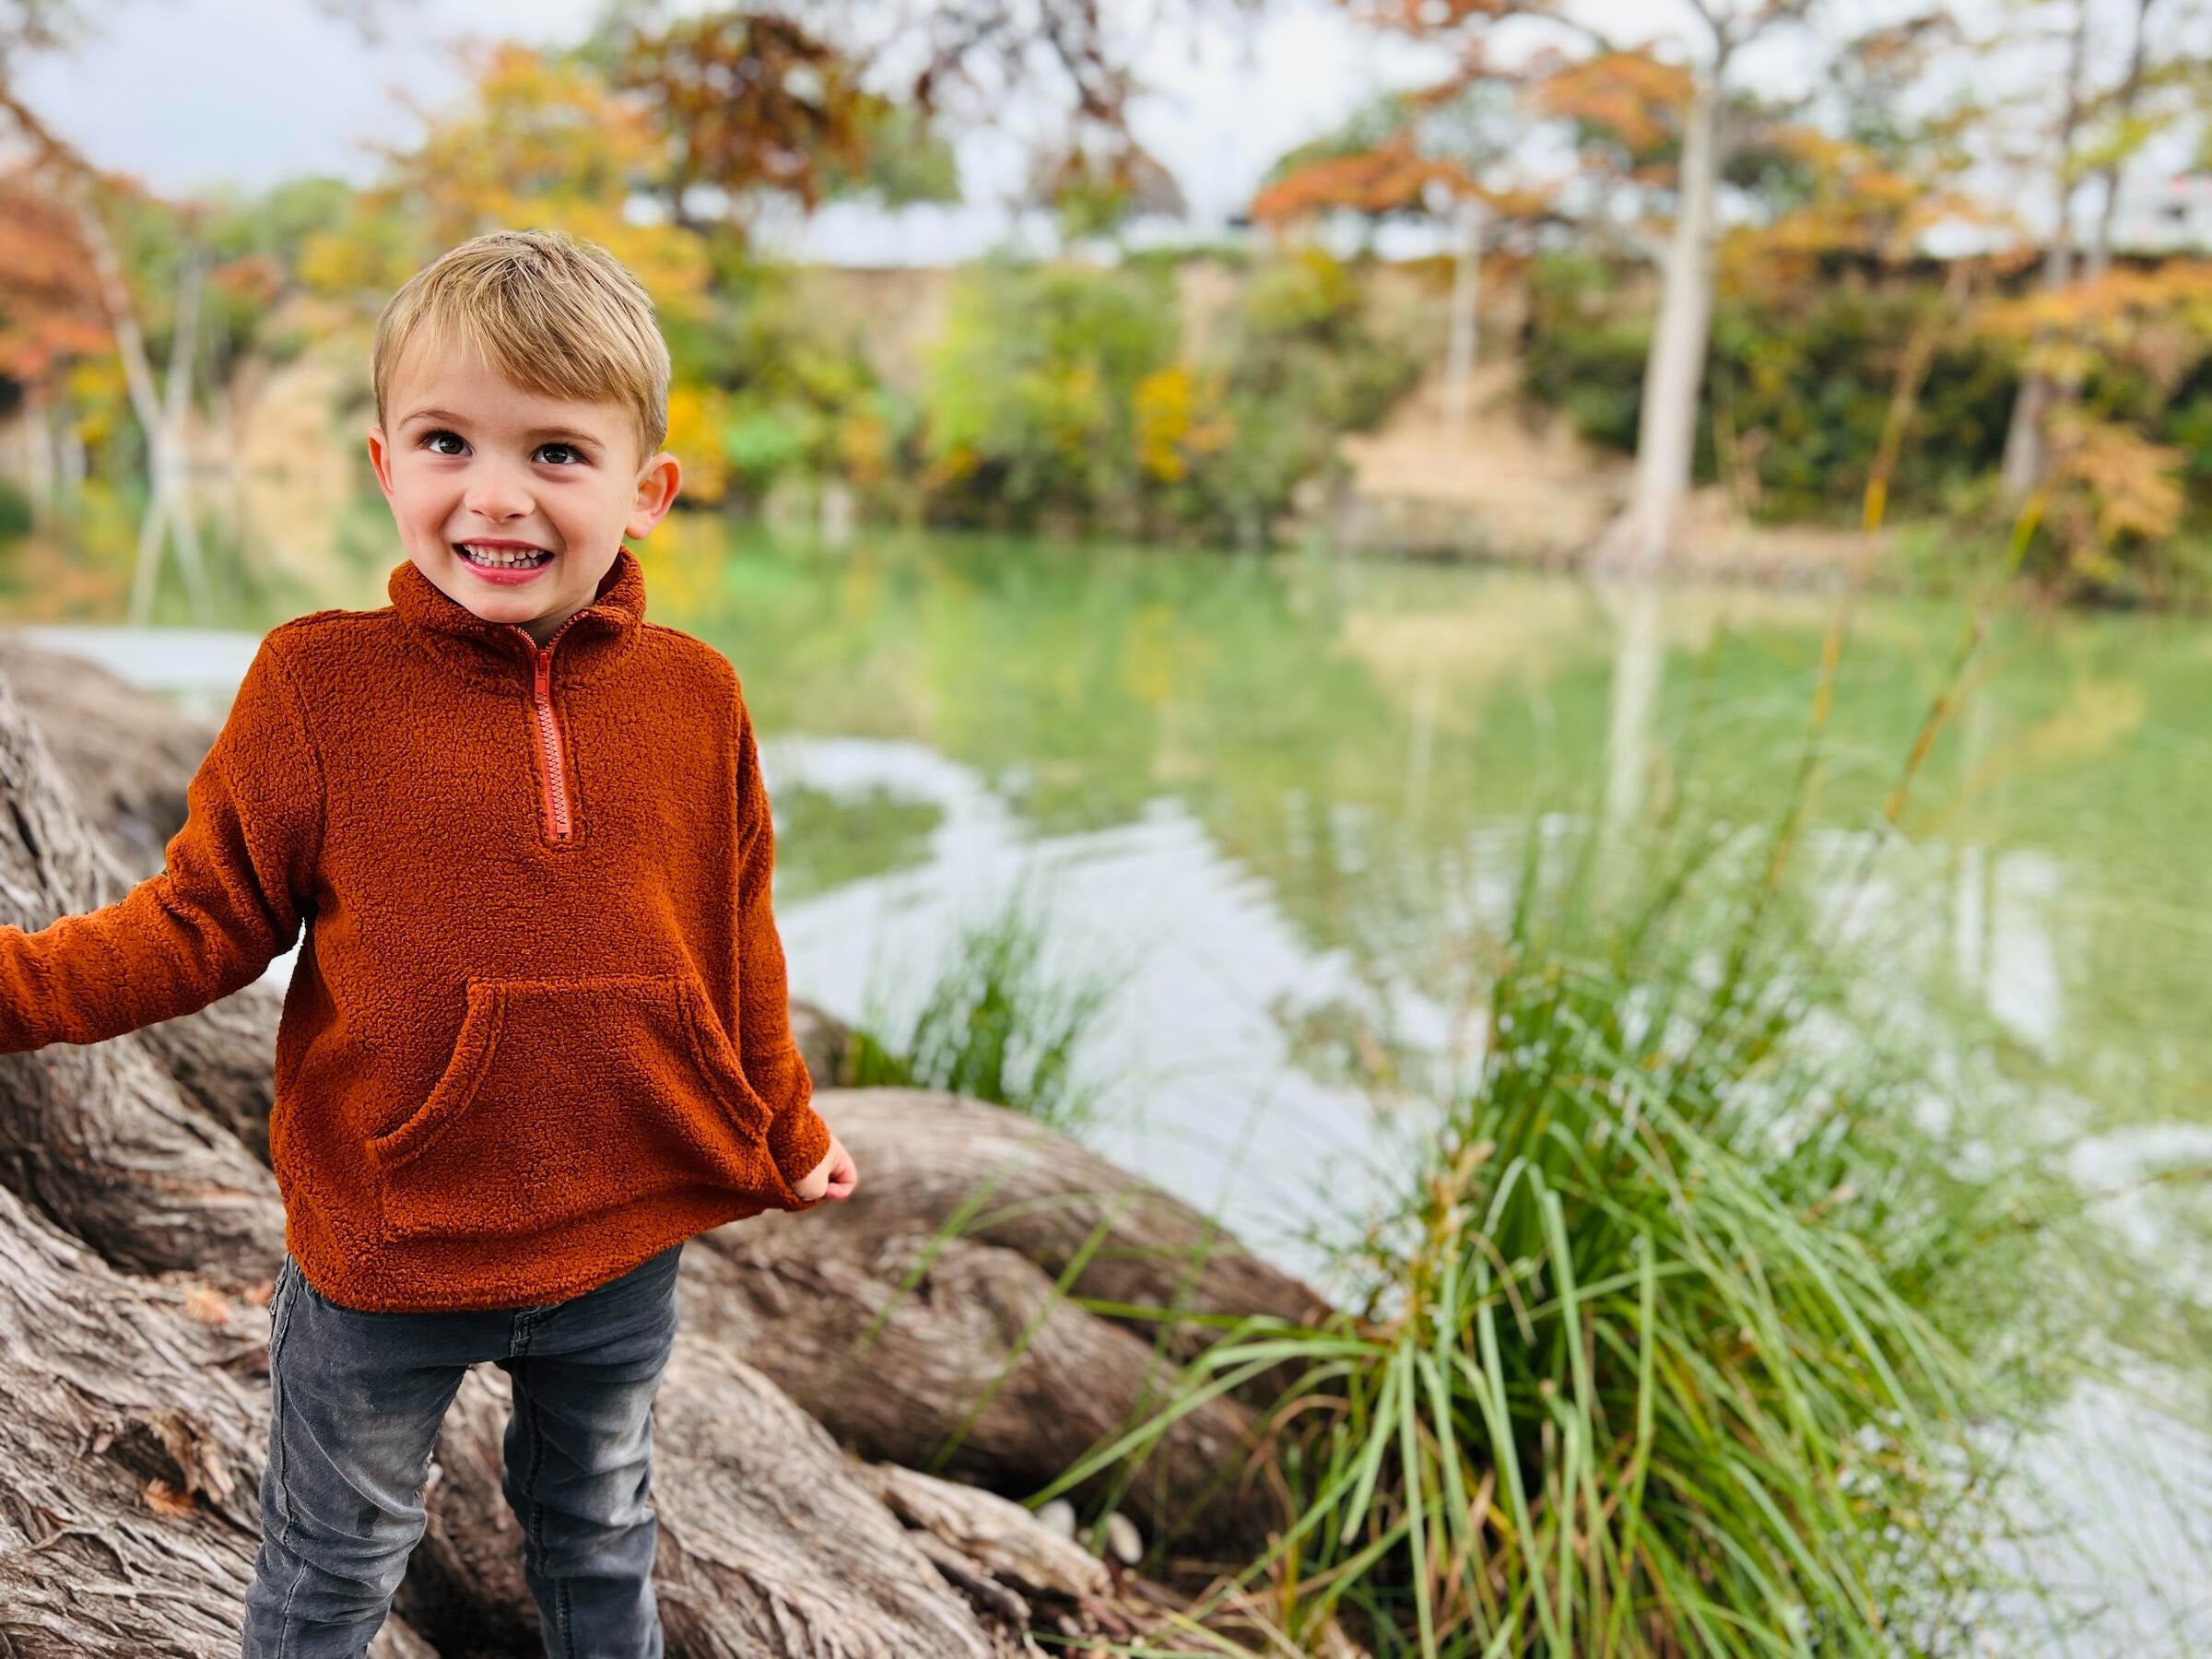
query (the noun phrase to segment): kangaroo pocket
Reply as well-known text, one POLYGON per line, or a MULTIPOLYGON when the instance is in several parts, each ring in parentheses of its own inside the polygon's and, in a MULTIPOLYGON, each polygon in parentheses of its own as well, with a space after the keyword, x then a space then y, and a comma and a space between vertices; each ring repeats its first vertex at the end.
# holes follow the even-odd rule
POLYGON ((801 1206, 764 1144, 769 1111, 743 1078, 735 1054, 699 987, 685 974, 562 981, 471 980, 465 1018, 447 1065, 421 1109, 394 1130, 367 1143, 379 1172, 385 1237, 525 1235, 580 1220, 657 1194, 690 1187, 723 1187, 750 1194, 779 1208, 801 1206))

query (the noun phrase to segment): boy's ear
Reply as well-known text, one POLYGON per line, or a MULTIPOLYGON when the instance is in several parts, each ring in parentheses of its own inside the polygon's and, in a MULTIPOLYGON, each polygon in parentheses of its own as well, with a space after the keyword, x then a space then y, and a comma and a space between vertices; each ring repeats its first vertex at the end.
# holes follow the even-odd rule
POLYGON ((390 455, 388 442, 380 426, 372 425, 367 431, 366 438, 369 455, 382 491, 388 498, 392 495, 393 488, 389 470, 390 455))
POLYGON ((678 493, 681 478, 681 465, 674 455, 664 451, 651 458, 641 470, 630 514, 625 524, 625 535, 634 538, 645 536, 668 512, 678 493))

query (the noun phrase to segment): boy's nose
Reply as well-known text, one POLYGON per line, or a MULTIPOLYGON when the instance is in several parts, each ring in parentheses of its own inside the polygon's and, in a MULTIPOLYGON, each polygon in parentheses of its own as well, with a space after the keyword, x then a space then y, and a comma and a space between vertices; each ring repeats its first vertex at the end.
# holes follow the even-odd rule
POLYGON ((491 467, 479 470, 472 477, 465 492, 463 505, 471 512, 495 523, 524 515, 532 510, 532 499, 528 491, 512 473, 502 468, 491 467))

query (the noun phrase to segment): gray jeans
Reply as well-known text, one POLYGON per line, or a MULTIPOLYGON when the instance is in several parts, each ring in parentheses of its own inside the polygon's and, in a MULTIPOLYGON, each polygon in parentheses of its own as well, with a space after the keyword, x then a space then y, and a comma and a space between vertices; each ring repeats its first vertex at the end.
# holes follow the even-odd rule
POLYGON ((270 1305, 271 1433, 261 1488, 263 1539, 247 1600, 242 1659, 359 1659, 383 1621, 428 1517, 420 1498, 440 1425, 469 1367, 488 1359, 510 1374, 514 1405, 504 1440, 504 1493, 523 1527, 524 1576, 540 1613, 546 1653, 557 1659, 663 1659, 663 1638, 652 1581, 658 1526, 649 1498, 653 1405, 677 1327, 675 1289, 681 1242, 606 1285, 565 1302, 512 1310, 394 1313, 355 1311, 320 1296, 288 1253, 270 1305))

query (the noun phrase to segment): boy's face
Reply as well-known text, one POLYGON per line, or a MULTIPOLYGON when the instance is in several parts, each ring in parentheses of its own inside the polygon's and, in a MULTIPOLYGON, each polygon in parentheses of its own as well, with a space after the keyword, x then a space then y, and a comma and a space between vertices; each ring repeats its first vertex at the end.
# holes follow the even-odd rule
POLYGON ((681 478, 677 462, 666 453, 641 459, 634 418, 622 405, 555 399, 526 390, 482 363, 409 350, 391 377, 384 413, 390 423, 371 428, 368 448, 408 558, 437 587, 482 618, 522 626, 542 647, 568 617, 591 603, 624 537, 641 537, 660 521, 674 500, 681 478), (472 549, 500 559, 535 557, 535 564, 489 566, 470 556, 472 549))

